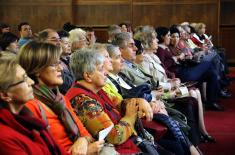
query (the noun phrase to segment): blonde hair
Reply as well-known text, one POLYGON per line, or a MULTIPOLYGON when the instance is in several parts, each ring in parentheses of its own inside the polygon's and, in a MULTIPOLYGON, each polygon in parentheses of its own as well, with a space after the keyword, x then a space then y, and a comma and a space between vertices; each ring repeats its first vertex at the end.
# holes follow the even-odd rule
POLYGON ((5 54, 4 53, 0 53, 0 91, 2 91, 7 90, 9 86, 13 83, 14 83, 14 82, 16 75, 16 69, 18 65, 14 56, 5 54))
POLYGON ((31 41, 21 48, 19 53, 18 54, 17 59, 19 63, 25 70, 28 75, 36 82, 38 82, 36 76, 37 74, 50 65, 54 63, 59 60, 61 53, 61 47, 59 47, 49 43, 35 41, 31 41))
POLYGON ((200 30, 201 29, 204 27, 205 27, 207 26, 203 23, 197 23, 194 28, 196 29, 194 30, 198 33, 200 30))

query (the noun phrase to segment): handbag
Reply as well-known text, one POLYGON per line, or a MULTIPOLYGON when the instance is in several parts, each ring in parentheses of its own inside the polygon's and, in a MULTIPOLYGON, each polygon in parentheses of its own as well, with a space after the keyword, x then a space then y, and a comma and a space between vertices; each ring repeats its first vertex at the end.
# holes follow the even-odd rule
POLYGON ((138 116, 135 123, 135 128, 137 132, 137 135, 139 135, 135 137, 134 142, 141 150, 144 153, 152 155, 159 155, 158 151, 157 150, 157 146, 154 142, 154 138, 153 137, 148 131, 143 128, 143 125, 140 118, 138 116))

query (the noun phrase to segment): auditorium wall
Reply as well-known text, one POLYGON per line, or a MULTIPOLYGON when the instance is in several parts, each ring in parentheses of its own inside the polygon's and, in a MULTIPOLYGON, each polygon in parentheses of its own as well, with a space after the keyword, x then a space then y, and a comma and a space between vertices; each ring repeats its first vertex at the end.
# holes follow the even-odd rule
MULTIPOLYGON (((95 27, 96 32, 101 41, 105 40, 107 38, 106 29, 108 25, 122 22, 123 21, 130 21, 134 27, 140 25, 144 25, 149 24, 155 26, 169 26, 175 23, 180 23, 185 21, 192 22, 204 22, 207 26, 207 33, 213 35, 213 42, 218 45, 226 45, 221 39, 223 39, 230 34, 230 27, 223 28, 224 25, 235 25, 235 23, 231 22, 229 14, 234 14, 234 7, 232 7, 232 11, 224 11, 226 7, 231 7, 222 1, 233 1, 235 0, 222 0, 221 4, 219 0, 19 0, 0 0, 0 22, 5 22, 11 25, 13 32, 17 33, 17 29, 16 25, 22 21, 28 21, 32 26, 34 32, 38 32, 38 31, 48 27, 56 29, 60 29, 65 22, 69 22, 81 26, 91 26, 95 27), (220 14, 221 12, 227 15, 224 19, 220 14), (223 32, 219 29, 223 29, 223 32)), ((232 31, 234 32, 234 26, 232 31)))

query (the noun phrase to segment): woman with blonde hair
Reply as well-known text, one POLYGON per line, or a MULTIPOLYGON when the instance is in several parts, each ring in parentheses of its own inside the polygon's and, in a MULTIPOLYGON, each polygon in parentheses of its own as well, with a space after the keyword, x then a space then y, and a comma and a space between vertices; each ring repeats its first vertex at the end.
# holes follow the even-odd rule
POLYGON ((16 62, 15 58, 10 55, 3 55, 0 52, 0 117, 0 150, 1 154, 22 155, 31 155, 35 154, 42 155, 57 155, 66 154, 65 150, 61 149, 55 142, 49 132, 48 132, 46 124, 41 120, 37 118, 25 107, 25 103, 30 100, 34 98, 32 86, 35 82, 30 78, 28 77, 24 69, 16 62))

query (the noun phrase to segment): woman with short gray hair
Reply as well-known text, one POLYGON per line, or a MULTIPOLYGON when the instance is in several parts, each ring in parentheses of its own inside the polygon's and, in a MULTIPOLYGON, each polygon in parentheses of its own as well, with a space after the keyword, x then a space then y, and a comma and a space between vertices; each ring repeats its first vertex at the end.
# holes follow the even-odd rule
POLYGON ((91 133, 93 137, 98 137, 100 131, 110 126, 114 125, 111 131, 106 138, 107 142, 115 145, 115 149, 121 154, 131 154, 140 152, 139 148, 138 148, 130 138, 132 135, 136 135, 136 130, 135 132, 134 125, 136 120, 137 112, 137 105, 136 99, 131 99, 125 100, 122 104, 126 105, 126 112, 122 115, 108 97, 106 93, 102 89, 106 82, 106 71, 104 67, 104 57, 100 54, 94 49, 84 49, 76 52, 72 54, 71 59, 70 65, 73 72, 75 76, 76 81, 74 86, 67 92, 66 96, 71 102, 74 108, 76 113, 82 121, 87 130, 91 133))

